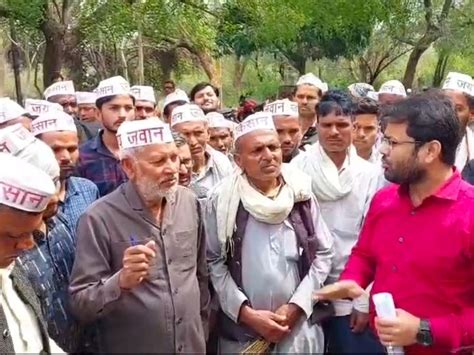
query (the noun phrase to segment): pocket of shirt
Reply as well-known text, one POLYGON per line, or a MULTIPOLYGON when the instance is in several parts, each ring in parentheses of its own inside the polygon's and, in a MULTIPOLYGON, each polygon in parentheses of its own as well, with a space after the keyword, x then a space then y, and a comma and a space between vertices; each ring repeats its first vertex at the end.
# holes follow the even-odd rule
POLYGON ((196 243, 197 239, 196 236, 197 232, 196 228, 191 230, 179 232, 175 232, 175 238, 174 238, 176 246, 180 256, 185 258, 195 256, 197 247, 196 243))

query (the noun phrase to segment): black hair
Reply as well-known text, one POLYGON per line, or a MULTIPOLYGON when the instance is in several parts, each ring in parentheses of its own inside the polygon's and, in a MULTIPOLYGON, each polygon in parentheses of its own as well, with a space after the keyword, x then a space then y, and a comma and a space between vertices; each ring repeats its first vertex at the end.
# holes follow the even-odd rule
MULTIPOLYGON (((113 100, 117 95, 111 95, 113 96, 108 96, 100 98, 96 100, 96 106, 100 111, 104 104, 109 102, 113 100)), ((131 95, 129 95, 133 102, 133 105, 135 105, 135 98, 131 95)))
POLYGON ((353 117, 353 103, 350 95, 343 91, 339 90, 330 90, 324 94, 321 98, 320 102, 316 106, 316 111, 318 119, 326 116, 332 113, 338 116, 348 116, 353 117))
POLYGON ((179 106, 187 104, 189 102, 182 100, 177 100, 179 101, 174 101, 169 103, 165 106, 163 110, 163 114, 166 116, 169 116, 170 113, 169 110, 170 105, 174 104, 175 105, 179 106))
POLYGON ((379 111, 379 107, 378 103, 374 100, 367 97, 364 97, 359 99, 354 102, 353 113, 355 115, 373 114, 377 115, 379 111))
POLYGON ((163 83, 163 85, 168 84, 172 84, 174 88, 175 86, 175 82, 172 80, 165 80, 163 83))
POLYGON ((461 127, 454 108, 449 98, 443 94, 438 90, 414 95, 407 98, 385 108, 382 114, 382 118, 385 123, 407 123, 406 134, 417 142, 426 143, 435 140, 439 141, 441 145, 441 161, 450 166, 454 165, 457 148, 461 140, 461 127))
POLYGON ((211 84, 207 82, 203 82, 196 84, 192 89, 189 96, 189 97, 193 102, 194 100, 194 96, 200 91, 209 86, 212 88, 218 98, 219 96, 219 89, 211 84))

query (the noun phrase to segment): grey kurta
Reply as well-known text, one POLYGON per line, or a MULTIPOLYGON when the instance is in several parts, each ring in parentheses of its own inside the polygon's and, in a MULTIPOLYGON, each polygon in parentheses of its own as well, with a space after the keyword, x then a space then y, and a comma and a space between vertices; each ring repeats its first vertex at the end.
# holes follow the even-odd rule
POLYGON ((195 195, 186 188, 178 187, 175 202, 166 204, 161 229, 145 207, 131 182, 127 182, 112 193, 94 203, 81 218, 78 225, 76 260, 72 272, 70 289, 72 306, 78 317, 85 321, 99 320, 101 352, 164 353, 190 352, 205 353, 205 330, 207 323, 209 300, 207 270, 205 257, 206 245, 204 229, 195 195), (156 242, 157 256, 149 278, 130 291, 121 290, 118 283, 124 250, 131 245, 132 238, 142 245, 152 238, 156 242))
MULTIPOLYGON (((217 236, 215 207, 212 197, 207 209, 206 226, 209 238, 208 243, 208 259, 213 285, 219 297, 222 309, 231 319, 237 322, 241 305, 245 301, 249 301, 255 309, 275 311, 282 305, 288 303, 293 303, 297 305, 304 311, 304 315, 293 329, 291 334, 275 347, 274 351, 280 353, 321 353, 324 349, 322 329, 317 325, 312 326, 308 321, 313 309, 312 291, 318 289, 324 282, 331 268, 331 259, 333 255, 333 241, 332 236, 321 217, 319 208, 314 198, 311 207, 311 212, 314 217, 313 222, 318 240, 318 249, 316 258, 307 276, 301 281, 298 271, 297 263, 301 252, 298 247, 295 233, 290 223, 286 221, 278 225, 272 225, 256 221, 250 214, 246 227, 244 242, 242 248, 242 274, 243 292, 239 289, 231 276, 224 259, 221 254, 221 246, 217 236)), ((234 343, 220 338, 220 351, 224 353, 237 353, 243 350, 245 344, 234 343)))

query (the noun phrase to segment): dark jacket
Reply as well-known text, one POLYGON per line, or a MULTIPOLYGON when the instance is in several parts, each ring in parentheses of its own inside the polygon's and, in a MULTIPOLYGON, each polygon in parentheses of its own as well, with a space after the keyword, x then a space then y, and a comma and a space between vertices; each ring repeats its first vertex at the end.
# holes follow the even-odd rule
MULTIPOLYGON (((31 285, 26 277, 18 267, 14 267, 10 276, 12 280, 13 286, 19 297, 26 305, 30 306, 37 320, 42 340, 43 346, 42 354, 47 354, 51 353, 49 345, 49 338, 47 330, 47 325, 42 313, 40 304, 34 291, 31 285)), ((7 320, 2 308, 0 306, 0 330, 2 335, 2 339, 0 342, 0 354, 15 353, 12 341, 8 327, 7 320)))

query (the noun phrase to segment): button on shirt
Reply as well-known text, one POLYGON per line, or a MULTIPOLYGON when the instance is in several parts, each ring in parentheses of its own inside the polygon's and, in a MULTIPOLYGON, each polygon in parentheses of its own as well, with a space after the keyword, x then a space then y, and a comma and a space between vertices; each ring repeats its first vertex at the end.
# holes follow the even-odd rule
MULTIPOLYGON (((450 179, 433 195, 425 199, 419 207, 413 208, 406 186, 391 185, 375 195, 370 208, 358 242, 353 250, 341 279, 355 280, 359 285, 365 288, 370 282, 374 281, 372 293, 391 292, 396 306, 420 318, 430 320, 434 343, 433 347, 410 346, 405 349, 407 354, 445 354, 455 349, 474 345, 474 188, 464 182, 456 170, 450 179)), ((373 306, 371 312, 373 317, 373 306)))
POLYGON ((63 216, 57 215, 48 222, 48 232, 46 236, 40 232, 36 237, 36 246, 23 254, 17 259, 17 264, 27 276, 40 301, 42 309, 48 324, 48 333, 61 347, 68 352, 76 351, 80 335, 80 327, 69 310, 69 300, 68 291, 69 279, 74 259, 75 243, 63 216))
POLYGON ((67 179, 66 186, 66 194, 63 202, 60 202, 59 207, 59 211, 65 215, 68 225, 73 233, 75 232, 78 219, 93 202, 99 198, 99 191, 96 185, 89 180, 77 177, 71 177, 67 179))
POLYGON ((104 144, 102 140, 103 130, 97 136, 84 143, 80 148, 80 156, 78 168, 80 175, 96 184, 102 197, 111 192, 127 180, 126 174, 125 174, 120 165, 120 161, 114 156, 104 144))

